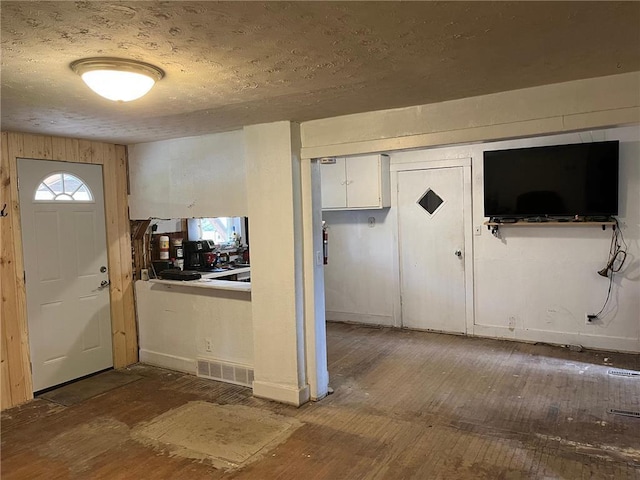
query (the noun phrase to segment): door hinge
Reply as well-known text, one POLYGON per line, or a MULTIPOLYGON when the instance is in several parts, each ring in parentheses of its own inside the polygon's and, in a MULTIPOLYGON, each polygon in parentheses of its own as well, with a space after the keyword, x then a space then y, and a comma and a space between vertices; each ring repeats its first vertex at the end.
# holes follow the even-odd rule
POLYGON ((25 286, 26 284, 26 271, 23 271, 23 279, 25 286))
POLYGON ((30 362, 30 372, 33 373, 33 369, 32 362, 30 362))

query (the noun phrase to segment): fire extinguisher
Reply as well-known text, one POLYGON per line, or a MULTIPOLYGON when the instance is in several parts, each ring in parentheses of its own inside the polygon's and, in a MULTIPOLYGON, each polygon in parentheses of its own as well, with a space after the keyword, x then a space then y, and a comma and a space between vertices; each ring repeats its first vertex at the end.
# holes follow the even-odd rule
POLYGON ((328 264, 328 229, 325 221, 322 222, 323 244, 323 264, 326 265, 328 264))

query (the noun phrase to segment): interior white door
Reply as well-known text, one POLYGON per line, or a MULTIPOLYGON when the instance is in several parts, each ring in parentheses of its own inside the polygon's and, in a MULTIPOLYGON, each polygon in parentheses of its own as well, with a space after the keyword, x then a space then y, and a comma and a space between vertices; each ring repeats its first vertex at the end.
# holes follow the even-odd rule
POLYGON ((29 338, 34 392, 113 366, 103 186, 102 167, 98 165, 18 159, 19 192, 25 273, 29 338))
POLYGON ((462 167, 452 167, 398 172, 398 210, 402 324, 406 327, 420 329, 462 333, 466 331, 465 308, 464 241, 464 179, 462 167))

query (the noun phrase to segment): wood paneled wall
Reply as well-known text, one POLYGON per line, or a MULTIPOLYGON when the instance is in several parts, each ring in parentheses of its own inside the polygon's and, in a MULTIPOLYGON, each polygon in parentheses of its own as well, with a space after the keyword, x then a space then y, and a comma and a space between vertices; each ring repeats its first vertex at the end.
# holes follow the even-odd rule
POLYGON ((17 158, 24 158, 83 163, 99 164, 103 166, 108 262, 110 277, 111 320, 112 326, 114 367, 119 368, 137 362, 138 356, 131 260, 131 245, 127 198, 127 152, 125 146, 74 139, 7 132, 1 132, 1 149, 0 178, 1 183, 0 208, 6 204, 5 216, 0 219, 0 280, 1 302, 0 308, 1 338, 1 409, 5 409, 33 398, 28 336, 20 214, 17 184, 17 158))

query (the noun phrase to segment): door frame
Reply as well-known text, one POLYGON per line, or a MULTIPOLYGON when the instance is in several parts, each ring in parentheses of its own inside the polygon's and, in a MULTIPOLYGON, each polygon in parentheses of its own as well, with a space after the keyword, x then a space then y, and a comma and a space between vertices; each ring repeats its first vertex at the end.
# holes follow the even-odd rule
MULTIPOLYGON (((100 247, 101 252, 100 257, 104 256, 100 263, 106 267, 108 264, 108 247, 106 226, 107 226, 106 216, 104 184, 105 185, 104 165, 82 163, 78 162, 59 162, 48 160, 38 160, 21 157, 16 158, 16 164, 18 175, 18 198, 20 202, 20 223, 21 233, 25 229, 22 200, 29 202, 34 202, 33 195, 39 184, 22 185, 20 173, 30 176, 29 168, 44 169, 49 173, 43 177, 39 176, 31 178, 38 178, 42 181, 49 176, 58 173, 68 173, 80 179, 87 187, 93 196, 93 200, 87 203, 83 202, 79 205, 83 205, 93 204, 94 212, 97 212, 97 206, 102 211, 98 214, 98 218, 102 217, 103 222, 102 229, 103 234, 100 242, 104 241, 104 251, 100 247), (31 162, 48 162, 46 166, 33 165, 31 162), (91 183, 86 180, 91 177, 95 181, 91 183), (31 191, 23 191, 22 188, 27 189, 31 189, 31 191), (85 174, 80 174, 77 170, 81 170, 85 174), (100 192, 100 196, 96 196, 96 191, 100 192)), ((109 357, 110 365, 103 364, 92 372, 88 372, 77 375, 77 372, 72 378, 36 389, 34 386, 34 391, 43 390, 54 388, 59 385, 106 369, 113 368, 114 364, 114 357, 113 338, 110 334, 108 340, 110 353, 109 357)), ((29 284, 25 282, 25 294, 27 322, 27 330, 29 331, 33 324, 34 317, 30 316, 29 303, 29 284)), ((36 368, 43 369, 43 364, 33 365, 33 361, 34 353, 32 349, 33 343, 30 338, 29 345, 31 365, 32 382, 33 380, 33 373, 36 368)), ((37 252, 27 251, 28 240, 26 246, 23 238, 23 266, 26 275, 27 262, 26 254, 34 254, 37 252)), ((109 332, 113 332, 113 326, 111 316, 111 296, 109 293, 106 301, 108 302, 109 322, 109 332)), ((75 202, 55 202, 47 201, 46 204, 56 206, 72 207, 75 202)), ((110 273, 107 269, 107 280, 108 282, 110 273)), ((34 217, 30 217, 28 224, 32 221, 34 217)), ((32 288, 31 292, 32 296, 35 292, 32 288)), ((106 362, 106 352, 103 360, 106 362)), ((106 328, 105 323, 100 323, 106 328)), ((42 370, 38 371, 42 376, 42 370)), ((47 252, 52 251, 47 248, 47 252)), ((105 301, 104 296, 101 301, 105 301)), ((30 315, 34 315, 33 311, 30 315)))
POLYGON ((1 409, 5 409, 33 399, 33 388, 30 370, 30 356, 27 327, 21 226, 17 182, 17 158, 99 164, 103 166, 103 176, 107 238, 108 264, 110 275, 110 294, 114 368, 122 368, 138 361, 138 351, 131 258, 131 245, 127 194, 127 146, 75 139, 2 131, 0 179, 3 185, 0 194, 0 203, 7 203, 7 217, 2 217, 0 278, 4 299, 1 306, 2 322, 2 342, 1 409))
POLYGON ((394 326, 404 328, 402 317, 401 294, 400 250, 398 204, 398 172, 461 167, 463 175, 463 200, 464 256, 465 323, 467 335, 474 335, 474 327, 473 248, 472 186, 471 158, 458 158, 406 163, 391 164, 391 186, 392 184, 390 218, 395 225, 393 236, 393 271, 395 290, 393 297, 393 308, 394 326))

